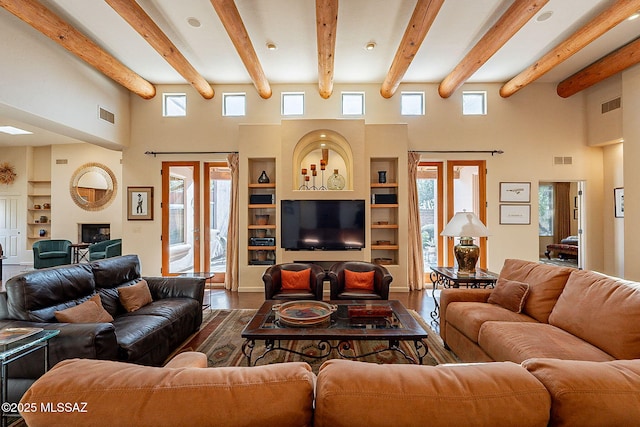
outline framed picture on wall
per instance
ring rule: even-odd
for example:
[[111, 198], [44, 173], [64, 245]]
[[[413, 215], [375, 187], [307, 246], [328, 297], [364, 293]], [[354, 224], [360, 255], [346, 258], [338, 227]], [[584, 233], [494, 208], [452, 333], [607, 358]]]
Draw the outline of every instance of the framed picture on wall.
[[623, 218], [624, 216], [624, 188], [620, 187], [621, 188], [615, 188], [614, 190], [615, 212], [615, 217], [618, 218]]
[[529, 182], [500, 182], [500, 202], [519, 203], [530, 203], [531, 183]]
[[531, 222], [530, 216], [531, 214], [531, 205], [522, 205], [500, 204], [500, 224], [509, 225], [529, 225]]
[[127, 220], [153, 220], [153, 187], [127, 187]]

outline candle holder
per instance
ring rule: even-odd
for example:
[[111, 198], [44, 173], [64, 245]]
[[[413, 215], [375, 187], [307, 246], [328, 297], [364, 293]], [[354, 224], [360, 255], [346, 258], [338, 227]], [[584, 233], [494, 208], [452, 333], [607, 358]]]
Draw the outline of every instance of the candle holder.
[[317, 189], [315, 181], [316, 183], [317, 170], [315, 170], [315, 165], [312, 165], [313, 168], [312, 169], [313, 182], [311, 187], [309, 188], [312, 190], [319, 190]]
[[306, 168], [302, 168], [301, 170], [301, 174], [302, 180], [301, 178], [302, 183], [299, 188], [299, 190], [309, 190], [308, 184], [307, 186], [306, 183], [308, 181], [307, 170]]
[[324, 184], [324, 172], [326, 168], [326, 162], [323, 160], [320, 161], [321, 169], [321, 183], [322, 185], [317, 189], [320, 190], [327, 190], [327, 188]]

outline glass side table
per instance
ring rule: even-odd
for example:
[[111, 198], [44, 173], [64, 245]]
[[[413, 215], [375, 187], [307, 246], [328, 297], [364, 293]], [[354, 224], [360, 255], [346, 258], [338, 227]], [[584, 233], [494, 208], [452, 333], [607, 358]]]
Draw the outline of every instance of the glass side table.
[[[44, 372], [48, 371], [48, 348], [49, 340], [59, 334], [60, 330], [43, 330], [39, 328], [5, 328], [0, 331], [0, 337], [7, 331], [16, 333], [14, 337], [8, 337], [0, 338], [0, 379], [1, 383], [0, 410], [0, 425], [3, 427], [7, 426], [8, 418], [11, 415], [20, 415], [17, 411], [17, 403], [14, 408], [7, 400], [8, 390], [8, 365], [17, 360], [27, 355], [39, 350], [44, 350]], [[24, 334], [21, 338], [19, 335], [20, 331]], [[10, 409], [8, 412], [4, 409]], [[6, 335], [13, 335], [9, 333]]]

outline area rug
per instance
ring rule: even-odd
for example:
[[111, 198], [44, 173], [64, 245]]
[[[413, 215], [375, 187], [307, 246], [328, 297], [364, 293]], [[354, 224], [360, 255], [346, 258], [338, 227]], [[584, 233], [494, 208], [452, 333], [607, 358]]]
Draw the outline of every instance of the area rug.
[[[244, 340], [241, 336], [241, 332], [257, 311], [252, 309], [237, 309], [235, 310], [208, 310], [203, 313], [204, 317], [200, 331], [185, 342], [176, 353], [184, 351], [197, 351], [207, 354], [209, 367], [240, 366], [248, 366], [247, 359], [241, 350]], [[451, 351], [446, 350], [439, 335], [430, 328], [424, 320], [414, 310], [408, 310], [428, 333], [428, 337], [425, 341], [429, 351], [422, 361], [426, 365], [435, 365], [445, 363], [455, 363], [460, 362]], [[342, 357], [333, 349], [328, 357], [320, 359], [314, 358], [279, 350], [269, 352], [257, 365], [294, 361], [304, 361], [310, 364], [315, 372], [326, 359]], [[353, 355], [369, 353], [388, 346], [388, 341], [367, 341], [355, 340], [350, 342], [352, 348], [344, 353]], [[412, 363], [397, 351], [385, 351], [380, 353], [356, 359], [363, 361], [377, 363]], [[314, 342], [304, 340], [286, 341], [282, 340], [281, 346], [308, 355], [318, 355], [320, 350], [314, 346]], [[417, 359], [413, 341], [400, 341], [400, 349], [415, 360]], [[265, 349], [263, 341], [257, 341], [253, 353], [253, 358], [263, 354]]]

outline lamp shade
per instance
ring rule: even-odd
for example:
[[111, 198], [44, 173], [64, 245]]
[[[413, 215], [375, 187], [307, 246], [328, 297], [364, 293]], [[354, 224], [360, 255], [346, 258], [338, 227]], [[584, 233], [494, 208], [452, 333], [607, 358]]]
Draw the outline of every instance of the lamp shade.
[[441, 234], [442, 236], [463, 237], [484, 237], [489, 236], [489, 231], [486, 227], [473, 212], [457, 212], [445, 227]]

